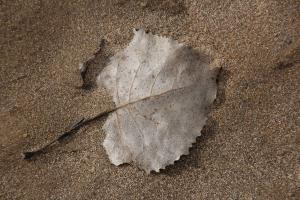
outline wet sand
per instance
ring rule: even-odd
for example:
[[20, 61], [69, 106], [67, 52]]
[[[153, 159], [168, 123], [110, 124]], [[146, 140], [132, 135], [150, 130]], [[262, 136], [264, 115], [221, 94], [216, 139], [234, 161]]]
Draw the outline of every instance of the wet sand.
[[[3, 1], [0, 10], [1, 18], [0, 119], [0, 199], [261, 199], [297, 199], [300, 195], [300, 165], [299, 161], [300, 131], [300, 104], [299, 100], [300, 88], [300, 2], [296, 0], [276, 1], [253, 0], [247, 1], [198, 1], [194, 0], [178, 1], [173, 0], [135, 1], [116, 0], [112, 1], [13, 1]], [[97, 50], [102, 38], [107, 41], [103, 50], [91, 68], [90, 80], [92, 84], [96, 75], [110, 56], [126, 46], [133, 36], [132, 28], [145, 28], [156, 34], [174, 38], [195, 48], [209, 51], [222, 62], [223, 71], [220, 77], [219, 94], [211, 112], [209, 121], [201, 136], [190, 151], [190, 155], [182, 157], [178, 162], [159, 173], [147, 174], [133, 165], [114, 166], [110, 163], [104, 149], [101, 144], [105, 136], [101, 128], [105, 119], [93, 123], [65, 142], [52, 147], [49, 152], [30, 162], [22, 159], [21, 152], [42, 146], [57, 136], [69, 126], [85, 116], [92, 116], [113, 107], [111, 99], [103, 89], [96, 88], [93, 83], [89, 90], [80, 89], [82, 82], [78, 68], [79, 64], [89, 59]]]

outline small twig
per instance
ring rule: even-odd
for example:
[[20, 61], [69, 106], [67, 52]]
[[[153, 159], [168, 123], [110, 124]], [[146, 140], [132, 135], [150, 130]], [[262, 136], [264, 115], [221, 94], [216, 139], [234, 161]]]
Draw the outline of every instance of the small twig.
[[[99, 114], [91, 118], [86, 119], [84, 118], [71, 127], [71, 129], [63, 133], [59, 136], [44, 146], [36, 150], [32, 151], [23, 152], [23, 157], [25, 160], [29, 160], [38, 155], [45, 153], [47, 148], [51, 146], [55, 143], [58, 142], [62, 142], [62, 141], [76, 133], [82, 127], [87, 125], [93, 121], [103, 117], [116, 110], [117, 108], [104, 112]], [[90, 65], [94, 62], [95, 57], [99, 55], [102, 51], [104, 47], [105, 43], [105, 39], [101, 39], [101, 41], [98, 49], [90, 59], [89, 59], [84, 63], [80, 65], [80, 74], [83, 81], [82, 89], [83, 88], [87, 87], [86, 78], [87, 73], [89, 69], [88, 69]]]
[[91, 118], [84, 119], [84, 118], [71, 127], [71, 129], [63, 133], [59, 136], [44, 146], [36, 150], [32, 151], [23, 152], [23, 158], [26, 160], [30, 160], [34, 157], [44, 153], [46, 153], [46, 149], [52, 145], [57, 142], [61, 142], [72, 135], [76, 133], [81, 128], [89, 124], [93, 121], [101, 118], [106, 116], [110, 113], [116, 110], [118, 108], [115, 108], [101, 113]]

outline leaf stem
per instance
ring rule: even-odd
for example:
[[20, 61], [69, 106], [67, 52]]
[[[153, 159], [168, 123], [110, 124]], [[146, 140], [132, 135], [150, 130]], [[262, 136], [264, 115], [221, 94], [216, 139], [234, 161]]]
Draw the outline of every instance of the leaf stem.
[[46, 153], [46, 150], [55, 143], [58, 142], [62, 142], [62, 141], [78, 132], [78, 130], [87, 125], [91, 123], [92, 121], [100, 119], [103, 117], [107, 116], [110, 113], [116, 110], [118, 108], [116, 108], [100, 113], [93, 117], [85, 119], [86, 118], [83, 118], [71, 127], [68, 131], [64, 132], [56, 138], [48, 143], [44, 146], [36, 150], [30, 151], [26, 151], [22, 153], [23, 155], [23, 159], [28, 160], [30, 160], [35, 157], [44, 153]]

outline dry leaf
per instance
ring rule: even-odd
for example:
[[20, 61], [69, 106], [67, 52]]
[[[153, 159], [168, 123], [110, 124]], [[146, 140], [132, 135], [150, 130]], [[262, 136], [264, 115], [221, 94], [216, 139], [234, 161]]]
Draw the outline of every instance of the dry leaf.
[[196, 137], [201, 135], [201, 131], [206, 122], [209, 105], [215, 100], [217, 90], [216, 77], [219, 70], [211, 69], [211, 60], [209, 56], [198, 52], [171, 39], [146, 33], [144, 30], [138, 30], [127, 48], [114, 56], [109, 64], [98, 77], [98, 83], [109, 91], [118, 109], [109, 116], [103, 127], [106, 133], [106, 137], [103, 144], [112, 163], [116, 165], [133, 162], [148, 173], [153, 170], [157, 172], [179, 159], [181, 155], [187, 155], [192, 144], [196, 141]]

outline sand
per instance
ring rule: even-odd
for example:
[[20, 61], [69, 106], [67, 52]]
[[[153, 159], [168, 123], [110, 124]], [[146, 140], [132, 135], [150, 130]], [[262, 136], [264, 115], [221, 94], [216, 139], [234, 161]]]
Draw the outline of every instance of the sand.
[[[299, 153], [300, 139], [300, 101], [300, 61], [300, 1], [295, 0], [275, 1], [258, 0], [240, 1], [176, 0], [134, 1], [117, 0], [111, 1], [21, 1], [11, 0], [1, 2], [0, 117], [0, 199], [215, 199], [297, 199], [300, 195], [300, 157]], [[21, 155], [23, 151], [41, 147], [84, 116], [91, 116], [108, 109], [113, 106], [110, 96], [101, 88], [96, 88], [94, 83], [90, 90], [79, 89], [82, 83], [78, 68], [79, 63], [85, 61], [95, 53], [102, 38], [107, 41], [97, 61], [93, 66], [91, 83], [95, 80], [95, 73], [105, 66], [108, 57], [125, 47], [133, 36], [132, 29], [142, 27], [156, 34], [174, 38], [195, 48], [209, 51], [222, 62], [223, 70], [220, 79], [218, 98], [213, 106], [207, 126], [187, 156], [183, 156], [178, 162], [159, 173], [148, 174], [132, 165], [115, 166], [110, 163], [104, 149], [101, 144], [105, 136], [101, 128], [105, 119], [96, 122], [84, 128], [76, 135], [65, 142], [53, 146], [49, 151], [32, 161], [23, 160]]]

